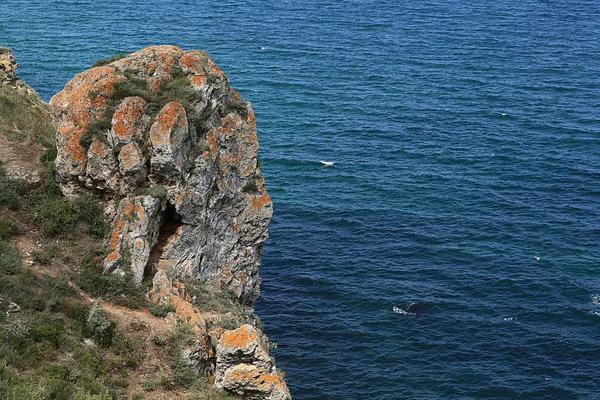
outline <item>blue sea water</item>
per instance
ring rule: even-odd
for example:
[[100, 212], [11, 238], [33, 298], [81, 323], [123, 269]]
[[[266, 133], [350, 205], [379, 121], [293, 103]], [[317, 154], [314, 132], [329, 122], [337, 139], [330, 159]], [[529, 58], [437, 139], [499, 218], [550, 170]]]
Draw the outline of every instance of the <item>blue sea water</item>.
[[262, 295], [255, 306], [272, 340], [280, 345], [273, 352], [296, 399], [600, 399], [600, 2], [587, 0], [459, 1], [328, 0], [235, 2], [223, 1], [28, 0], [0, 2], [0, 43], [12, 47], [21, 66], [19, 74], [47, 100], [73, 76], [99, 58], [164, 43], [207, 50], [257, 112], [263, 172], [276, 209], [264, 251]]

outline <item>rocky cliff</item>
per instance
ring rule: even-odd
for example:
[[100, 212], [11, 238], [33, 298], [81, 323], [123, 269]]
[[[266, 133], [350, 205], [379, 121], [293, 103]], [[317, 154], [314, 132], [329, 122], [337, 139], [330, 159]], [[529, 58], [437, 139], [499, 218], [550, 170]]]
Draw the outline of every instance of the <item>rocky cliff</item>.
[[[216, 386], [247, 399], [290, 399], [289, 391], [269, 355], [266, 337], [257, 329], [251, 306], [259, 294], [260, 278], [258, 273], [263, 245], [267, 237], [267, 227], [272, 215], [272, 202], [265, 189], [257, 157], [258, 143], [253, 109], [228, 83], [227, 77], [206, 53], [196, 50], [184, 51], [174, 46], [154, 46], [98, 65], [77, 75], [49, 103], [58, 122], [56, 171], [60, 188], [67, 198], [96, 197], [112, 222], [104, 265], [104, 272], [139, 282], [152, 279], [149, 301], [171, 308], [170, 322], [190, 325], [197, 339], [186, 351], [190, 362], [207, 375], [214, 375]], [[248, 323], [229, 331], [211, 322], [224, 316], [202, 313], [198, 298], [189, 294], [184, 281], [203, 283], [209, 293], [230, 294], [243, 311], [238, 319]]]

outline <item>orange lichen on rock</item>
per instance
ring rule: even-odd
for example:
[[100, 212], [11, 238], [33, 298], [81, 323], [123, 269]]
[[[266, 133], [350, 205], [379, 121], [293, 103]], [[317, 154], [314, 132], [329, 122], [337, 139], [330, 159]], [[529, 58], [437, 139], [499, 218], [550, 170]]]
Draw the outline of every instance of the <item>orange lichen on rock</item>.
[[123, 229], [126, 224], [125, 219], [121, 218], [113, 225], [113, 228], [109, 236], [108, 245], [108, 250], [114, 250], [118, 249], [120, 245], [120, 241], [122, 237]]
[[258, 391], [266, 394], [278, 390], [287, 391], [287, 386], [281, 377], [276, 373], [272, 373], [267, 371], [262, 368], [253, 365], [243, 364], [239, 364], [226, 371], [224, 378], [224, 387], [237, 394], [243, 395], [244, 392]]
[[137, 167], [141, 165], [142, 161], [141, 155], [137, 145], [133, 141], [122, 148], [119, 154], [119, 161], [121, 165], [125, 172], [130, 171]]
[[59, 124], [57, 132], [63, 142], [63, 146], [58, 149], [58, 160], [61, 161], [56, 167], [61, 171], [75, 175], [79, 175], [85, 170], [86, 154], [85, 148], [80, 145], [79, 141], [85, 130], [80, 126], [76, 126], [69, 124]]
[[272, 204], [272, 201], [270, 197], [266, 191], [260, 195], [251, 197], [250, 202], [251, 200], [251, 205], [253, 213], [254, 212], [261, 209], [266, 205], [268, 204]]
[[105, 259], [108, 261], [116, 261], [118, 260], [120, 256], [118, 252], [114, 251], [112, 251], [107, 255]]
[[87, 152], [94, 153], [99, 157], [104, 158], [110, 155], [110, 149], [108, 145], [103, 142], [99, 140], [94, 140], [90, 146]]
[[190, 75], [189, 78], [190, 83], [195, 86], [200, 86], [207, 81], [206, 75]]
[[158, 91], [162, 83], [173, 77], [176, 63], [183, 53], [179, 47], [164, 45], [162, 46], [151, 46], [130, 54], [126, 57], [111, 64], [122, 70], [133, 70], [138, 71], [139, 75], [147, 77], [148, 86], [151, 90]]
[[59, 123], [57, 135], [59, 144], [58, 149], [57, 168], [61, 176], [81, 175], [85, 170], [86, 156], [86, 150], [79, 142], [91, 121], [102, 116], [107, 99], [112, 94], [113, 84], [120, 79], [114, 68], [106, 66], [90, 69], [75, 76], [65, 87], [62, 91], [52, 97], [49, 104]]
[[150, 134], [150, 138], [153, 146], [157, 147], [159, 146], [171, 144], [171, 132], [174, 127], [180, 127], [185, 125], [186, 121], [186, 117], [185, 108], [180, 103], [174, 102], [170, 102], [163, 107], [156, 118], [156, 122], [152, 127]]
[[219, 77], [224, 77], [225, 75], [223, 71], [215, 64], [213, 59], [208, 56], [205, 52], [198, 50], [185, 51], [183, 55], [179, 60], [180, 65], [185, 72], [190, 72], [194, 74], [201, 75], [213, 74]]
[[247, 347], [251, 345], [256, 342], [258, 338], [256, 330], [252, 328], [248, 325], [243, 325], [243, 326], [235, 330], [226, 331], [221, 337], [220, 344], [224, 346], [230, 347], [241, 348]]
[[127, 97], [121, 101], [112, 118], [112, 131], [119, 142], [128, 143], [135, 137], [142, 137], [142, 120], [144, 113], [146, 102], [142, 97]]

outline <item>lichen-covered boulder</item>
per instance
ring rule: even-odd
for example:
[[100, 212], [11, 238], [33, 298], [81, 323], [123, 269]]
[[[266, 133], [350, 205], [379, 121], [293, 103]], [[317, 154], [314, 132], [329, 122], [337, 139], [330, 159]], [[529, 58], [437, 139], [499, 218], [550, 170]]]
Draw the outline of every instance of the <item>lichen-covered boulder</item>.
[[247, 399], [258, 400], [290, 400], [291, 396], [285, 382], [276, 369], [272, 360], [265, 347], [266, 340], [254, 327], [246, 324], [237, 329], [224, 332], [217, 346], [217, 355], [215, 377], [215, 386], [226, 390]]
[[0, 47], [0, 82], [5, 82], [9, 83], [13, 82], [17, 80], [16, 74], [15, 72], [18, 67], [18, 64], [15, 60], [13, 54], [11, 50], [5, 47]]
[[[56, 168], [59, 185], [66, 196], [96, 195], [103, 200], [112, 221], [112, 232], [109, 241], [110, 252], [105, 262], [106, 271], [122, 271], [130, 267], [137, 281], [141, 281], [146, 271], [163, 271], [173, 278], [186, 277], [203, 281], [210, 287], [230, 289], [243, 304], [251, 305], [259, 293], [260, 278], [258, 274], [263, 244], [267, 237], [267, 227], [272, 215], [272, 203], [265, 189], [257, 157], [258, 144], [255, 118], [250, 104], [242, 100], [239, 94], [229, 86], [227, 77], [207, 54], [199, 50], [184, 51], [175, 46], [153, 46], [130, 54], [124, 58], [77, 74], [50, 102], [58, 123]], [[140, 217], [140, 222], [128, 220], [131, 207], [141, 207], [140, 212], [134, 211], [133, 219]], [[131, 265], [123, 265], [123, 254], [131, 254]], [[173, 223], [177, 228], [168, 231], [160, 228]], [[135, 196], [146, 193], [144, 199]]]

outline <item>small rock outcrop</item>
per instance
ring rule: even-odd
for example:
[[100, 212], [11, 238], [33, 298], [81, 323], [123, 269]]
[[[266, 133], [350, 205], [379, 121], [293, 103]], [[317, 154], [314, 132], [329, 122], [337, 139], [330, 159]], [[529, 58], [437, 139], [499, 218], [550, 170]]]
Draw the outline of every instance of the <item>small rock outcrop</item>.
[[277, 371], [265, 347], [264, 340], [255, 328], [246, 324], [237, 329], [228, 331], [222, 335], [217, 348], [217, 368], [215, 376], [215, 385], [250, 400], [290, 400], [291, 396], [286, 384]]
[[271, 200], [265, 189], [257, 157], [258, 143], [253, 109], [228, 83], [227, 77], [203, 51], [184, 51], [175, 46], [153, 46], [77, 74], [49, 103], [58, 122], [56, 171], [58, 183], [64, 195], [70, 198], [93, 195], [101, 200], [111, 221], [111, 232], [107, 240], [108, 253], [104, 261], [105, 273], [121, 274], [138, 282], [151, 277], [153, 284], [147, 297], [150, 302], [174, 309], [167, 317], [174, 325], [186, 323], [196, 336], [195, 343], [184, 351], [192, 365], [206, 375], [215, 375], [215, 385], [245, 399], [284, 400], [291, 399], [286, 385], [266, 350], [267, 337], [250, 325], [228, 331], [207, 323], [224, 316], [201, 312], [181, 281], [185, 279], [203, 283], [209, 290], [231, 293], [238, 307], [249, 309], [259, 294], [261, 255], [273, 209]]
[[18, 64], [15, 59], [11, 50], [5, 47], [0, 47], [0, 82], [10, 83], [14, 82], [18, 79], [15, 72], [18, 66]]

